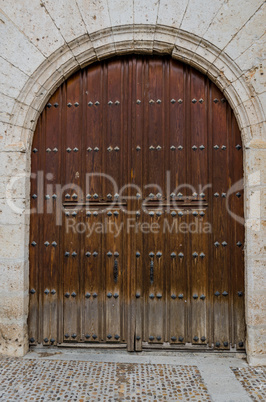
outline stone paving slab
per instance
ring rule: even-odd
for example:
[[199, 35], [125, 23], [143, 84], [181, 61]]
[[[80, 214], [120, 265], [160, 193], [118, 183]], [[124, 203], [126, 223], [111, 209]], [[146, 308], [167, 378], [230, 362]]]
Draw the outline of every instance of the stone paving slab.
[[245, 367], [241, 368], [231, 368], [238, 380], [245, 389], [250, 396], [254, 401], [266, 401], [266, 367], [258, 367], [254, 368], [250, 367]]
[[210, 397], [199, 370], [196, 366], [179, 366], [160, 364], [112, 363], [96, 362], [48, 360], [0, 358], [0, 374], [1, 378], [0, 389], [0, 400], [7, 401], [84, 401], [185, 401], [211, 401]]

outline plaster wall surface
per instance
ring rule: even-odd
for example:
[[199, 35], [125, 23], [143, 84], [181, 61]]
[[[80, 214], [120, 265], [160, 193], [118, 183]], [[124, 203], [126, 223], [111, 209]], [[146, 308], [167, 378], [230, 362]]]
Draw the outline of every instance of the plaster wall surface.
[[[266, 364], [266, 289], [265, 285], [266, 253], [266, 148], [265, 115], [266, 96], [265, 85], [265, 33], [266, 3], [261, 0], [74, 0], [36, 0], [15, 2], [11, 0], [0, 0], [0, 253], [0, 353], [16, 356], [24, 355], [28, 350], [27, 327], [28, 303], [28, 271], [29, 215], [24, 212], [29, 205], [29, 182], [31, 143], [38, 117], [50, 96], [61, 83], [76, 70], [102, 58], [125, 53], [168, 54], [195, 67], [209, 76], [223, 92], [234, 111], [241, 131], [244, 148], [245, 223], [246, 229], [245, 259], [246, 291], [247, 354], [250, 364]], [[20, 179], [10, 184], [13, 177], [19, 175]], [[17, 206], [17, 214], [11, 204]]]

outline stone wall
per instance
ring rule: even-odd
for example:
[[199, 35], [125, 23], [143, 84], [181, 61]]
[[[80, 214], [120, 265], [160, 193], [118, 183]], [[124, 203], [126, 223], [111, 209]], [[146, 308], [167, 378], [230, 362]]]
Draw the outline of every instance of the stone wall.
[[[78, 69], [97, 60], [114, 55], [134, 52], [170, 54], [174, 57], [194, 66], [209, 76], [224, 93], [234, 111], [241, 129], [244, 149], [245, 220], [246, 230], [245, 258], [246, 276], [246, 297], [247, 351], [250, 364], [266, 364], [266, 244], [266, 193], [265, 74], [265, 61], [263, 51], [265, 44], [265, 14], [266, 6], [263, 0], [71, 0], [36, 0], [26, 1], [0, 0], [0, 165], [0, 353], [17, 356], [27, 353], [28, 275], [28, 249], [29, 217], [23, 210], [29, 203], [30, 152], [33, 133], [39, 114], [52, 93], [68, 76]], [[14, 175], [21, 175], [20, 180], [5, 189]], [[10, 206], [12, 202], [18, 208], [16, 214]]]

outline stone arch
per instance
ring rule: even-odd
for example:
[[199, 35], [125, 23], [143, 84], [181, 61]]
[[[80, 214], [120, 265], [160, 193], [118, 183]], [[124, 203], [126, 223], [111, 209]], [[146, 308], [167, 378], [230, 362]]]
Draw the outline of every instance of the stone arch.
[[[263, 110], [252, 86], [248, 84], [241, 69], [225, 52], [206, 40], [193, 34], [172, 27], [156, 25], [123, 25], [101, 30], [89, 35], [80, 36], [57, 50], [44, 61], [29, 78], [17, 98], [10, 119], [10, 132], [9, 145], [11, 150], [27, 153], [25, 169], [28, 174], [30, 170], [30, 152], [33, 135], [38, 118], [49, 98], [62, 82], [77, 70], [96, 61], [113, 56], [133, 53], [156, 54], [170, 54], [173, 58], [178, 59], [196, 68], [208, 76], [224, 94], [233, 110], [241, 130], [244, 149], [244, 170], [246, 197], [245, 209], [246, 229], [246, 239], [250, 239], [251, 246], [246, 249], [246, 287], [252, 294], [256, 288], [253, 279], [255, 268], [247, 266], [249, 255], [253, 253], [250, 249], [256, 240], [256, 235], [252, 235], [252, 224], [259, 224], [257, 216], [253, 223], [249, 210], [250, 206], [249, 186], [256, 185], [247, 180], [247, 174], [252, 172], [245, 157], [246, 149], [257, 146], [253, 144], [254, 138], [262, 138], [261, 132], [263, 123], [265, 119]], [[258, 330], [256, 320], [253, 316], [253, 310], [249, 307], [254, 295], [249, 296], [247, 292], [246, 301], [247, 351], [250, 363], [257, 364], [260, 359], [257, 355], [265, 353], [263, 346], [257, 347], [256, 342], [263, 336], [259, 318]], [[23, 347], [14, 353], [20, 355], [25, 353], [28, 345], [24, 320], [23, 329]], [[24, 247], [28, 248], [28, 231], [29, 217], [26, 215], [23, 236]], [[26, 204], [29, 204], [29, 187], [27, 184], [26, 197]], [[24, 279], [28, 274], [28, 264], [25, 265]], [[29, 255], [25, 248], [25, 256]], [[135, 35], [137, 31], [140, 35]]]

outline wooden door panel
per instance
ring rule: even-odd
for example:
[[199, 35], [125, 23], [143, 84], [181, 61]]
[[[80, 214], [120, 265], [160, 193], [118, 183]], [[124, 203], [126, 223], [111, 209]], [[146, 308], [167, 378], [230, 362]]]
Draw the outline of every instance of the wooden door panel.
[[223, 95], [209, 79], [194, 69], [168, 57], [151, 57], [134, 55], [102, 61], [77, 72], [63, 83], [50, 99], [38, 122], [32, 149], [32, 173], [41, 172], [42, 180], [31, 179], [31, 207], [39, 210], [31, 215], [30, 250], [30, 309], [29, 324], [30, 344], [59, 344], [84, 342], [88, 345], [98, 344], [128, 346], [128, 350], [158, 347], [174, 349], [187, 347], [224, 350], [236, 346], [240, 350], [245, 348], [244, 295], [244, 262], [243, 189], [233, 185], [243, 178], [241, 136], [234, 115]]

